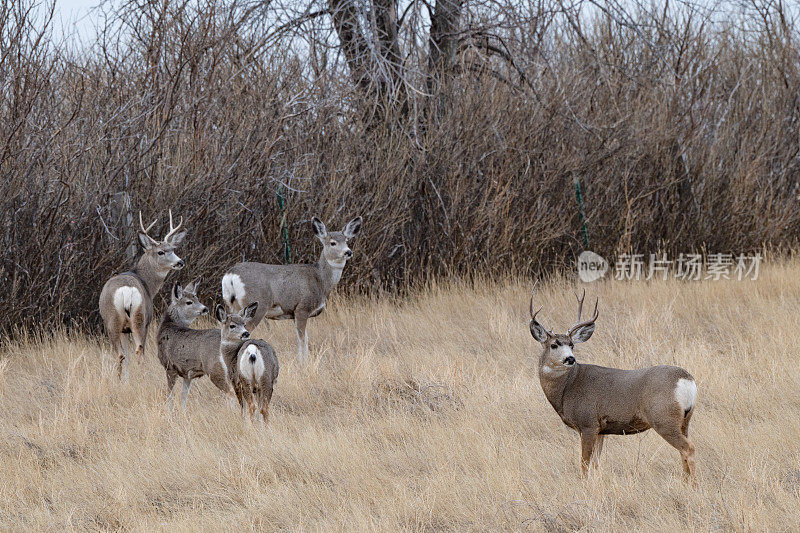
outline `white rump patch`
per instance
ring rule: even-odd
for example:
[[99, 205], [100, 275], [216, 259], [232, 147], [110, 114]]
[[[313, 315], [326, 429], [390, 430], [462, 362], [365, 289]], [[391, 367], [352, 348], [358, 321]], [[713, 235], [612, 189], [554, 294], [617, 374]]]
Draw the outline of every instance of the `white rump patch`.
[[234, 301], [238, 301], [239, 305], [243, 307], [244, 305], [244, 298], [246, 294], [244, 284], [240, 276], [237, 274], [228, 273], [223, 276], [222, 281], [222, 291], [224, 303], [231, 306]]
[[694, 405], [696, 400], [697, 390], [696, 384], [692, 379], [682, 378], [678, 380], [676, 385], [674, 395], [677, 402], [682, 408], [684, 412], [690, 410]]
[[124, 286], [118, 288], [114, 293], [113, 300], [114, 306], [119, 314], [125, 313], [130, 316], [133, 312], [141, 306], [142, 302], [142, 296], [140, 292], [137, 288], [130, 286]]
[[[239, 358], [238, 365], [240, 374], [248, 380], [254, 386], [263, 376], [265, 368], [264, 360], [261, 352], [256, 345], [250, 344], [242, 352]], [[254, 355], [255, 360], [251, 361]]]

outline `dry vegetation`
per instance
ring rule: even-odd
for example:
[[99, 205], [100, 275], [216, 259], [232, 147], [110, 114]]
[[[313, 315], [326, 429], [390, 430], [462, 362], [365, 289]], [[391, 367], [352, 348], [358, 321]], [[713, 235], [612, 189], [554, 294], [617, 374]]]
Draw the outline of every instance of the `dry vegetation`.
[[800, 241], [800, 88], [798, 11], [791, 3], [772, 0], [710, 1], [469, 0], [129, 0], [107, 4], [98, 39], [77, 50], [55, 44], [30, 0], [10, 0], [0, 4], [0, 306], [0, 332], [21, 325], [97, 322], [96, 298], [105, 279], [125, 268], [125, 251], [136, 237], [125, 224], [124, 195], [148, 217], [163, 216], [168, 206], [185, 217], [191, 232], [183, 254], [194, 273], [216, 278], [237, 259], [285, 263], [285, 232], [294, 261], [314, 257], [308, 221], [316, 214], [335, 226], [360, 213], [365, 219], [359, 254], [343, 281], [347, 290], [400, 289], [442, 275], [530, 273], [557, 269], [585, 247], [574, 181], [580, 180], [589, 247], [607, 258], [619, 252], [753, 252], [765, 244], [788, 248]]
[[[73, 332], [25, 338], [5, 346], [0, 361], [0, 529], [123, 529], [142, 530], [241, 528], [275, 530], [578, 530], [797, 530], [800, 526], [800, 380], [796, 348], [800, 342], [800, 264], [793, 262], [767, 268], [757, 282], [635, 283], [603, 282], [587, 287], [602, 300], [596, 335], [576, 352], [579, 360], [624, 367], [674, 362], [692, 371], [699, 385], [699, 404], [690, 430], [697, 447], [699, 487], [693, 490], [681, 481], [679, 455], [654, 433], [609, 439], [600, 468], [585, 482], [579, 479], [577, 436], [565, 428], [542, 394], [533, 362], [539, 352], [526, 327], [528, 283], [523, 280], [465, 286], [432, 286], [405, 299], [335, 298], [323, 315], [312, 321], [312, 362], [304, 368], [295, 361], [295, 334], [285, 321], [255, 331], [275, 344], [282, 364], [268, 428], [245, 426], [206, 380], [192, 391], [187, 415], [168, 418], [164, 411], [164, 377], [151, 348], [145, 365], [133, 366], [131, 384], [119, 386], [105, 342]], [[574, 315], [573, 284], [557, 280], [540, 287], [547, 322], [567, 326]]]

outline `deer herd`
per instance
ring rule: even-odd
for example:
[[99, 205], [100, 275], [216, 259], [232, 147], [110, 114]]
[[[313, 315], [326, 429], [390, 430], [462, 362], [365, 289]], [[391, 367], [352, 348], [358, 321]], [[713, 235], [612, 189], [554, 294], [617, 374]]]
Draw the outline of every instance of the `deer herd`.
[[[313, 231], [323, 245], [319, 260], [313, 264], [273, 265], [242, 261], [228, 269], [221, 279], [222, 303], [212, 311], [218, 327], [210, 329], [191, 328], [196, 319], [210, 312], [197, 296], [200, 278], [184, 286], [175, 283], [170, 292], [170, 303], [161, 320], [157, 335], [158, 359], [165, 369], [167, 385], [167, 411], [171, 412], [174, 386], [179, 376], [182, 380], [181, 404], [184, 411], [193, 379], [205, 376], [240, 410], [242, 417], [266, 422], [270, 401], [280, 368], [274, 348], [265, 341], [251, 338], [251, 331], [265, 318], [273, 320], [294, 319], [300, 362], [309, 355], [307, 321], [325, 310], [327, 298], [340, 280], [346, 263], [354, 254], [347, 243], [361, 231], [362, 217], [351, 219], [341, 231], [329, 232], [320, 218], [312, 218]], [[530, 334], [543, 347], [538, 360], [538, 375], [544, 395], [566, 426], [578, 432], [581, 444], [580, 468], [585, 478], [590, 464], [596, 467], [606, 435], [630, 435], [653, 429], [680, 453], [685, 478], [695, 483], [694, 447], [688, 436], [688, 426], [695, 407], [697, 388], [693, 377], [683, 368], [663, 365], [629, 371], [577, 362], [573, 345], [590, 340], [599, 314], [597, 300], [591, 318], [581, 321], [585, 292], [578, 300], [577, 322], [565, 333], [558, 334], [544, 327], [537, 318], [540, 308], [534, 312], [534, 286], [530, 299]], [[184, 269], [186, 263], [174, 252], [186, 237], [181, 219], [176, 227], [169, 211], [169, 230], [160, 242], [149, 235], [157, 220], [146, 228], [139, 213], [139, 239], [144, 251], [133, 269], [111, 277], [102, 288], [98, 307], [116, 358], [118, 379], [128, 382], [131, 351], [143, 362], [149, 326], [154, 314], [153, 300], [171, 271]]]

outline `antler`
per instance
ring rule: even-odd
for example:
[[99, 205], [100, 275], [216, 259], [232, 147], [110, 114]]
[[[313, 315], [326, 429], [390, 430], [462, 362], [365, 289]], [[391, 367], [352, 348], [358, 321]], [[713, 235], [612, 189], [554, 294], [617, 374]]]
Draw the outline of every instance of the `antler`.
[[[530, 301], [529, 306], [529, 310], [531, 317], [531, 321], [541, 325], [536, 319], [536, 317], [541, 310], [542, 310], [543, 306], [540, 306], [536, 312], [533, 311], [533, 295], [538, 281], [536, 281], [531, 291]], [[552, 333], [549, 329], [548, 332], [552, 336]]]
[[578, 315], [576, 320], [576, 324], [581, 322], [582, 307], [584, 302], [585, 296], [585, 289], [583, 289], [582, 297], [578, 297], [577, 293], [574, 293], [576, 298], [578, 302]]
[[156, 240], [151, 237], [148, 233], [153, 227], [157, 222], [158, 219], [156, 219], [146, 228], [144, 227], [142, 217], [142, 213], [143, 212], [139, 211], [139, 218], [140, 226], [141, 230], [144, 234], [146, 236], [154, 242], [158, 242]]
[[598, 308], [599, 298], [597, 298], [594, 309], [592, 318], [584, 322], [580, 322], [580, 320], [582, 309], [583, 301], [585, 297], [585, 289], [582, 297], [578, 298], [576, 293], [579, 304], [578, 311], [578, 318], [577, 322], [569, 331], [567, 335], [571, 337], [575, 332], [584, 327], [594, 323], [597, 319], [599, 315]]
[[182, 227], [183, 219], [181, 215], [180, 221], [177, 227], [173, 227], [173, 219], [171, 209], [169, 209], [169, 218], [170, 230], [164, 238], [164, 241], [167, 241]]

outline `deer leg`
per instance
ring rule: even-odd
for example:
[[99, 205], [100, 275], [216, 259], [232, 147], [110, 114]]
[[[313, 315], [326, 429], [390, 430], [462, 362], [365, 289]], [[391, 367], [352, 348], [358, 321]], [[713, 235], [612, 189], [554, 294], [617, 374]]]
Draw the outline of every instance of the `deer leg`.
[[174, 387], [178, 377], [177, 373], [173, 372], [167, 371], [167, 390], [168, 394], [166, 407], [168, 415], [171, 413], [174, 394]]
[[604, 441], [605, 435], [598, 435], [596, 441], [593, 452], [592, 457], [592, 464], [595, 468], [599, 468], [599, 460], [602, 452]]
[[131, 346], [132, 342], [130, 334], [122, 334], [120, 342], [122, 351], [120, 357], [120, 368], [122, 381], [127, 383], [129, 380], [129, 368], [132, 355]]
[[135, 352], [139, 363], [144, 362], [144, 349], [147, 333], [147, 327], [141, 307], [134, 311], [130, 323], [131, 335], [134, 342]]
[[302, 363], [304, 356], [309, 355], [308, 344], [308, 337], [306, 329], [308, 316], [306, 313], [296, 311], [295, 316], [295, 322], [298, 344], [298, 358]]
[[598, 431], [595, 427], [587, 430], [582, 430], [580, 434], [581, 440], [581, 467], [582, 475], [585, 479], [587, 476], [589, 467], [595, 442], [598, 436]]
[[268, 420], [268, 411], [273, 391], [273, 384], [271, 383], [262, 389], [261, 403], [260, 408], [262, 420], [263, 423], [266, 424]]
[[192, 378], [188, 377], [183, 378], [182, 397], [182, 409], [185, 414], [186, 408], [186, 404], [192, 381]]
[[[684, 479], [690, 481], [696, 486], [695, 468], [695, 449], [693, 444], [683, 432], [683, 423], [680, 427], [668, 426], [653, 426], [654, 430], [671, 445], [679, 451], [681, 458], [683, 469], [683, 475]], [[688, 433], [688, 424], [686, 430]]]
[[[122, 334], [121, 332], [122, 328], [121, 319], [118, 317], [114, 317], [110, 322], [106, 324], [106, 329], [112, 345], [113, 354], [117, 357], [117, 372], [119, 381], [123, 381], [123, 369], [126, 357], [126, 355], [123, 344]], [[125, 375], [125, 381], [127, 381], [127, 375]]]

